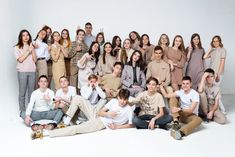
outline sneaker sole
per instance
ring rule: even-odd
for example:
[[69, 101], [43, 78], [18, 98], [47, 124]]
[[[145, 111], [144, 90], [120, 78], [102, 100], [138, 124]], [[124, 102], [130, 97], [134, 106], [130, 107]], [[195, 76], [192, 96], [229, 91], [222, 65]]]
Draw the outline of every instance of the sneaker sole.
[[182, 138], [182, 137], [179, 131], [171, 130], [171, 133], [170, 133], [173, 138], [177, 140], [181, 140]]

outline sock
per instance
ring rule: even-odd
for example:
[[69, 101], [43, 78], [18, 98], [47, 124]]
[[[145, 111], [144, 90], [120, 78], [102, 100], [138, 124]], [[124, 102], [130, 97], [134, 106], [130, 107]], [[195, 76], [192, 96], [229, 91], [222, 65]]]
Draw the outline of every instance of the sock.
[[69, 125], [71, 120], [71, 117], [67, 116], [64, 121], [65, 126], [66, 125]]
[[43, 132], [43, 136], [49, 136], [49, 134], [48, 130], [45, 130], [44, 128]]

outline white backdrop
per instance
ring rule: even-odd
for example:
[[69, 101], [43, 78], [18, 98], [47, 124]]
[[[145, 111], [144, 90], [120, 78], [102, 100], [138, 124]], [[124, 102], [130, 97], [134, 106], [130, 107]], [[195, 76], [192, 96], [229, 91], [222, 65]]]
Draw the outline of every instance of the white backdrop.
[[19, 31], [24, 28], [28, 29], [31, 33], [32, 37], [35, 38], [37, 31], [45, 24], [50, 26], [55, 30], [60, 31], [64, 28], [69, 29], [73, 40], [77, 26], [84, 27], [84, 24], [89, 21], [93, 24], [93, 34], [95, 35], [99, 32], [100, 28], [104, 28], [105, 36], [107, 41], [111, 40], [112, 36], [116, 35], [120, 35], [123, 41], [127, 37], [130, 31], [135, 30], [141, 34], [145, 33], [149, 34], [152, 44], [156, 44], [160, 34], [167, 33], [172, 41], [173, 37], [177, 34], [181, 34], [184, 38], [186, 47], [189, 42], [190, 38], [193, 33], [198, 32], [201, 36], [203, 47], [207, 50], [212, 37], [217, 34], [221, 35], [224, 45], [227, 50], [227, 56], [225, 70], [225, 74], [222, 86], [222, 92], [228, 94], [235, 94], [234, 84], [229, 83], [234, 82], [235, 64], [233, 60], [235, 57], [234, 49], [235, 23], [234, 19], [235, 15], [235, 1], [231, 0], [177, 0], [150, 0], [146, 1], [140, 0], [101, 0], [97, 1], [87, 0], [68, 0], [64, 1], [54, 0], [20, 0], [0, 0], [0, 54], [1, 52], [0, 63], [1, 98], [2, 100], [1, 105], [5, 106], [5, 110], [9, 110], [13, 114], [17, 113], [18, 107], [17, 102], [18, 86], [15, 67], [16, 63], [13, 52], [13, 47], [17, 40]]

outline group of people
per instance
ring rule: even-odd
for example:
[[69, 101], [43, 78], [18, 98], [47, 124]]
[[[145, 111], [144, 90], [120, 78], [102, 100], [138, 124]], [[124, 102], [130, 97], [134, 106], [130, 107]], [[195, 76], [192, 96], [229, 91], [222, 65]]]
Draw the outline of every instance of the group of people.
[[[92, 35], [92, 24], [87, 22], [84, 30], [80, 28], [76, 31], [76, 40], [71, 42], [68, 29], [63, 29], [61, 33], [52, 30], [49, 26], [44, 26], [33, 41], [29, 32], [24, 29], [19, 32], [18, 43], [14, 46], [17, 63], [17, 73], [19, 85], [19, 103], [20, 115], [24, 120], [25, 124], [32, 127], [34, 138], [45, 136], [56, 137], [98, 131], [105, 128], [116, 129], [135, 127], [139, 129], [152, 129], [159, 128], [167, 130], [171, 128], [171, 136], [177, 140], [188, 135], [204, 121], [214, 121], [220, 124], [226, 124], [226, 112], [221, 99], [220, 85], [224, 71], [226, 51], [223, 47], [221, 37], [217, 35], [212, 38], [211, 46], [206, 53], [202, 46], [199, 34], [193, 34], [189, 45], [185, 50], [183, 38], [179, 35], [175, 35], [171, 48], [169, 38], [166, 33], [161, 35], [156, 46], [152, 45], [147, 34], [139, 35], [136, 31], [132, 31], [122, 45], [120, 36], [114, 36], [111, 42], [105, 42], [104, 32], [99, 32], [96, 37]], [[44, 125], [37, 123], [37, 120], [47, 119], [52, 121]], [[205, 66], [205, 59], [210, 58], [209, 68]], [[52, 81], [55, 89], [50, 89]], [[182, 127], [181, 123], [187, 124]]]

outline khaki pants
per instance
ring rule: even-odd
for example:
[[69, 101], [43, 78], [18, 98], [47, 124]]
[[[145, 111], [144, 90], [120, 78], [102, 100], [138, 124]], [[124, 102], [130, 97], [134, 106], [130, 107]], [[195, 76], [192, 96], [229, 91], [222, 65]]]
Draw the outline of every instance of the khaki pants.
[[[207, 115], [213, 106], [208, 104], [207, 97], [205, 93], [205, 92], [201, 93], [200, 94], [200, 106], [202, 110], [202, 112], [206, 115]], [[219, 105], [217, 109], [214, 113], [213, 118], [213, 119], [216, 123], [223, 124], [227, 123], [226, 122], [226, 117], [219, 109]], [[221, 101], [220, 99], [219, 101]]]
[[79, 125], [71, 126], [65, 128], [52, 130], [53, 131], [49, 131], [49, 135], [50, 137], [67, 136], [78, 134], [93, 132], [95, 132], [104, 129], [105, 127], [100, 118], [96, 116], [97, 112], [103, 107], [106, 101], [106, 100], [101, 99], [97, 104], [96, 106], [91, 105], [88, 100], [86, 100], [80, 96], [78, 95], [76, 95], [72, 100], [71, 104], [66, 114], [72, 118], [78, 109], [79, 108], [85, 115], [88, 119], [89, 120]]
[[[170, 111], [172, 108], [173, 107], [178, 107], [178, 99], [174, 97], [170, 98], [169, 99], [169, 105]], [[168, 94], [173, 93], [173, 88], [170, 86], [165, 86], [165, 88], [164, 86], [165, 90]], [[179, 117], [179, 114], [177, 113], [171, 113], [173, 118], [173, 120], [174, 120]]]
[[45, 75], [48, 76], [48, 72], [47, 63], [45, 59], [43, 60], [38, 60], [36, 63], [36, 69], [37, 81], [38, 79], [41, 75]]
[[[200, 125], [202, 121], [202, 119], [196, 115], [194, 114], [189, 114], [185, 112], [181, 111], [180, 112], [172, 113], [173, 120], [179, 119], [179, 121], [186, 124], [185, 126], [180, 129], [180, 131], [182, 131], [186, 136], [190, 134], [191, 132], [192, 134], [193, 129], [194, 129]], [[171, 110], [173, 107], [177, 107], [179, 106], [179, 102], [177, 98], [170, 98], [169, 102]]]
[[70, 67], [70, 85], [75, 87], [78, 88], [78, 68], [76, 64], [71, 64]]
[[47, 62], [48, 76], [48, 86], [50, 89], [52, 77], [52, 61], [50, 58]]
[[201, 118], [194, 114], [190, 114], [189, 116], [189, 114], [182, 111], [179, 112], [180, 118], [180, 122], [187, 124], [179, 130], [182, 131], [186, 136], [190, 134], [191, 132], [192, 134], [193, 129], [197, 128], [197, 127], [201, 124], [202, 120]]

